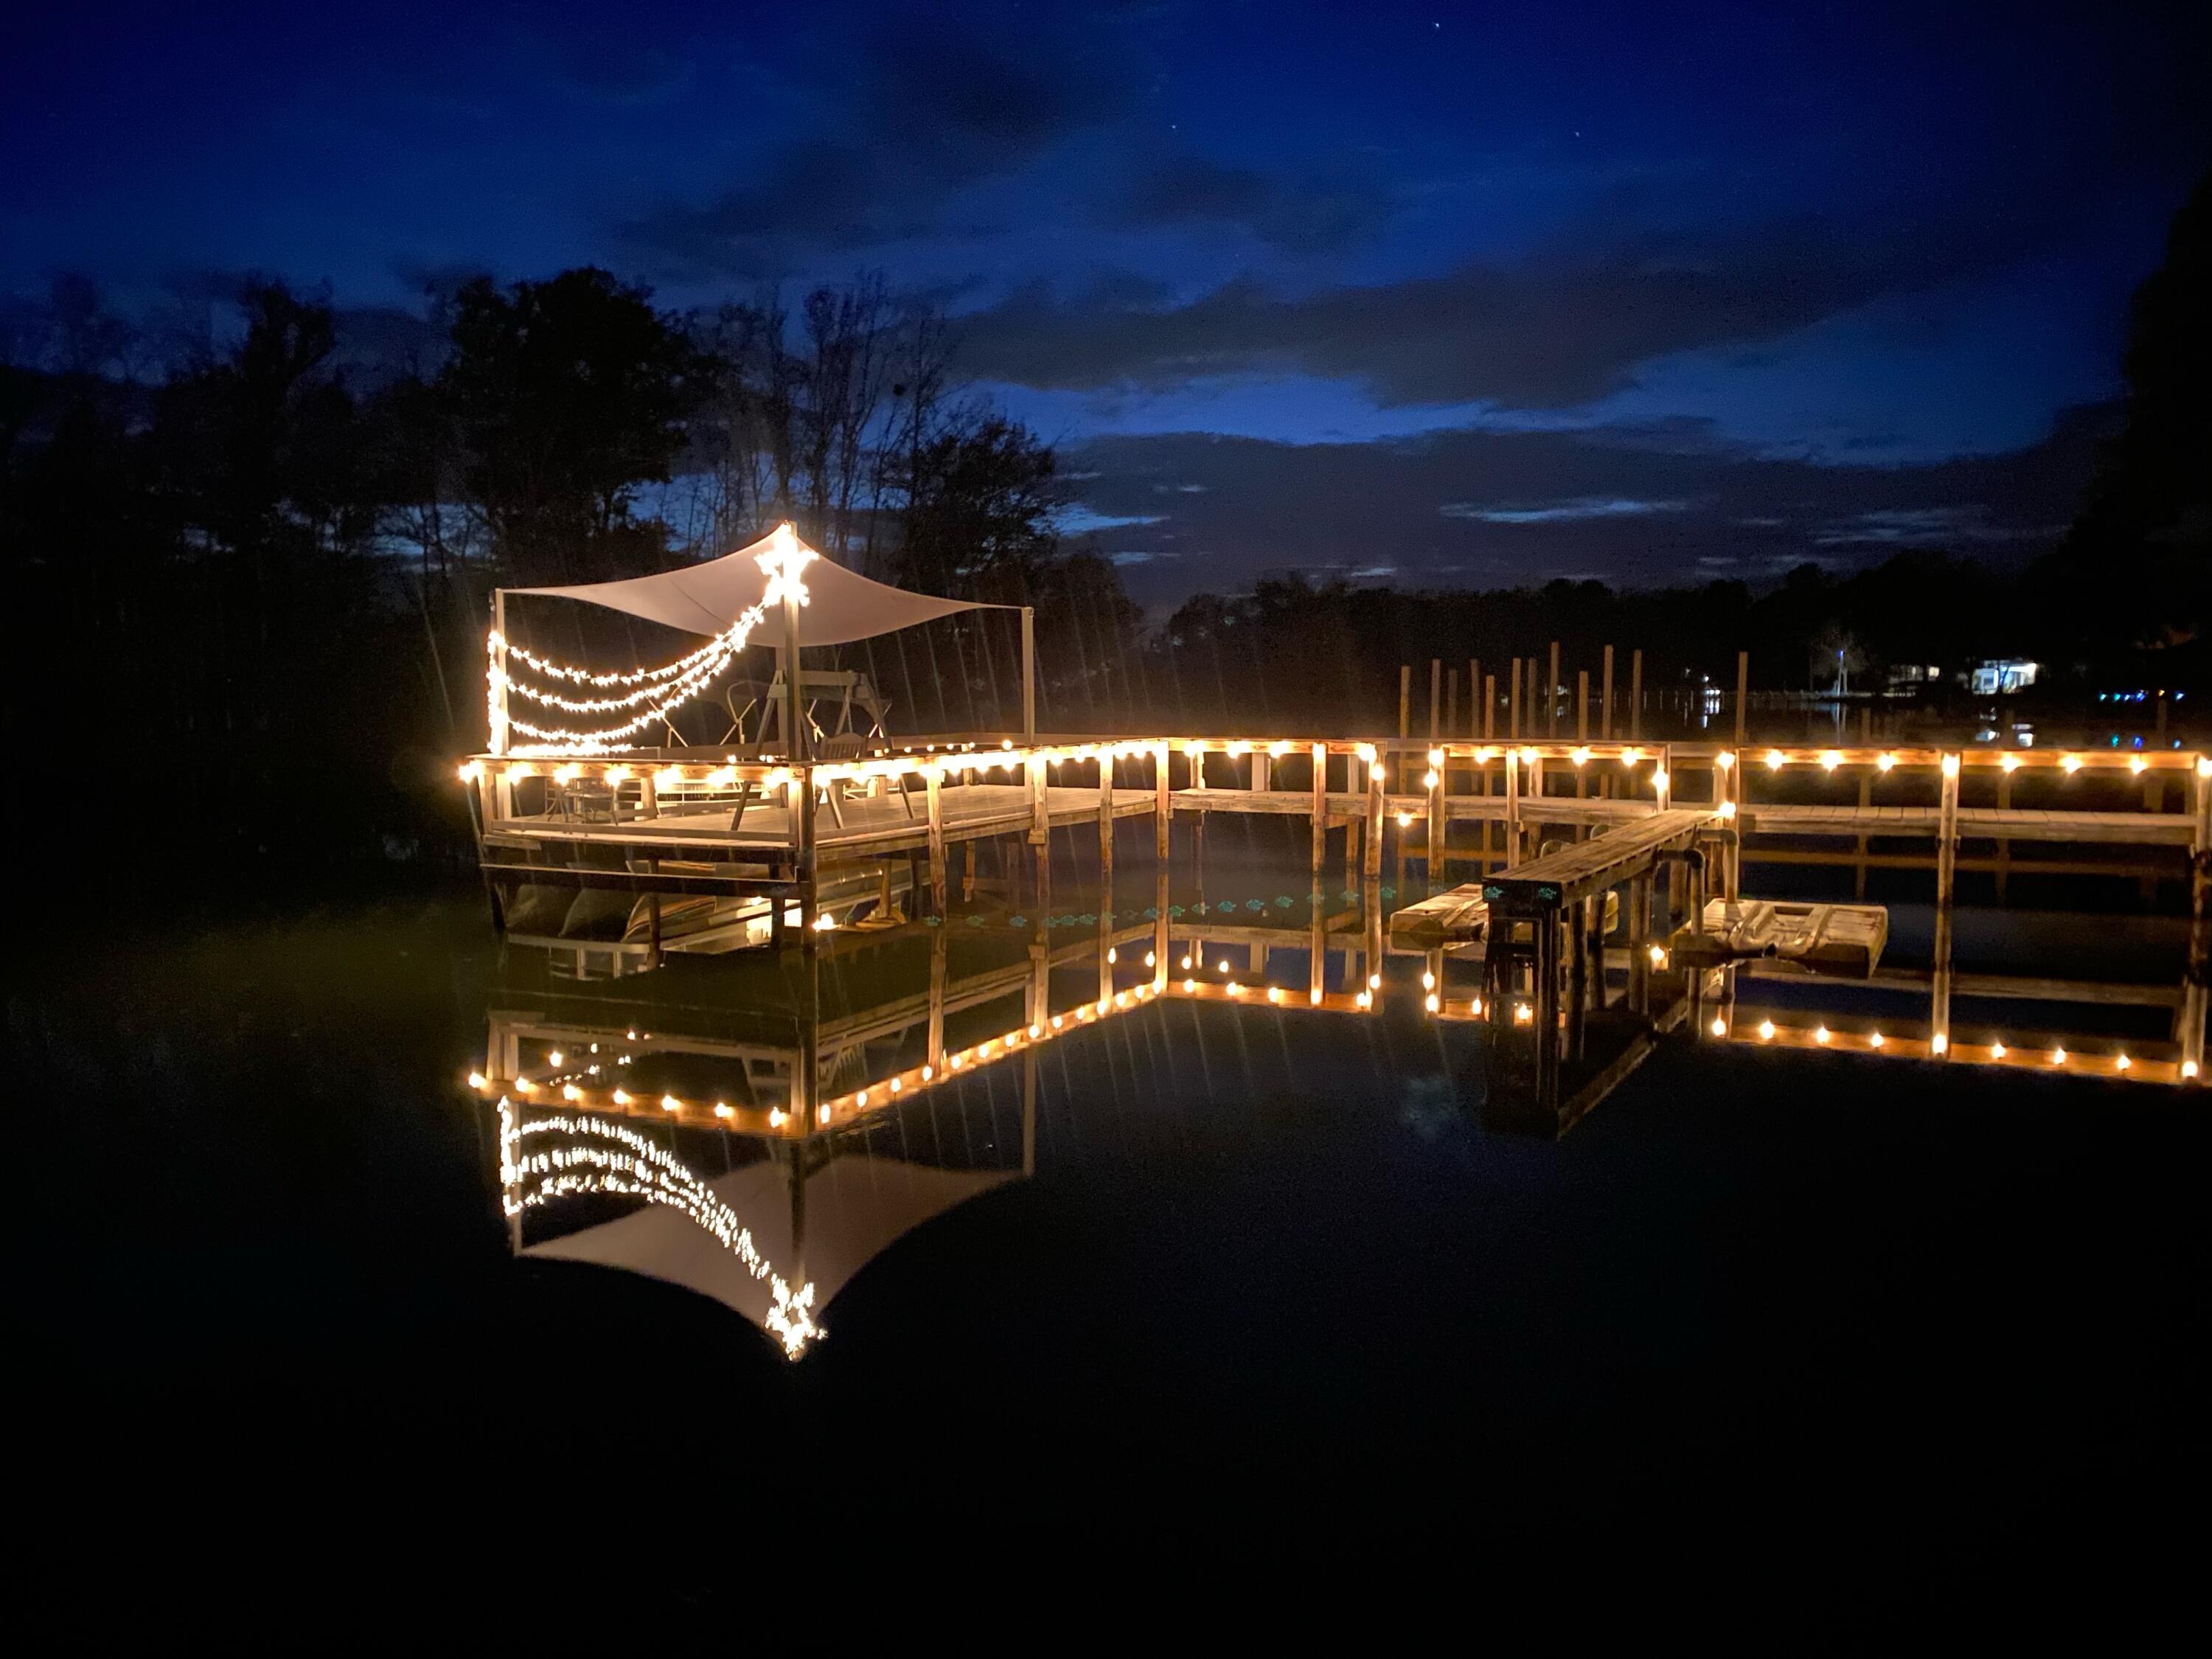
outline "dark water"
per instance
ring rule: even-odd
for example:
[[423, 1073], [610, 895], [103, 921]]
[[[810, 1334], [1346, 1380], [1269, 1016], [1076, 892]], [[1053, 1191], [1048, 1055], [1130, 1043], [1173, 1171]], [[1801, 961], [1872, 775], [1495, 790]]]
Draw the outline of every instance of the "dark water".
[[[500, 948], [467, 894], [242, 925], [104, 928], [43, 950], [9, 997], [18, 1128], [16, 1342], [27, 1431], [64, 1472], [40, 1498], [64, 1528], [130, 1511], [174, 1553], [208, 1548], [207, 1506], [248, 1511], [257, 1544], [453, 1527], [485, 1548], [544, 1533], [627, 1552], [642, 1531], [688, 1547], [649, 1555], [652, 1595], [713, 1602], [757, 1589], [709, 1540], [848, 1563], [863, 1546], [975, 1573], [1042, 1540], [1143, 1540], [1203, 1573], [1218, 1548], [1425, 1563], [1662, 1567], [1687, 1592], [1712, 1575], [1832, 1574], [1860, 1603], [1916, 1594], [2032, 1562], [2153, 1562], [2193, 1547], [2166, 1516], [2202, 1498], [2208, 1115], [2202, 1096], [2090, 1081], [1707, 1045], [1667, 1047], [1560, 1143], [1486, 1135], [1468, 1109], [1482, 1064], [1474, 1029], [1431, 1025], [1396, 959], [1384, 1014], [1367, 1019], [1249, 1005], [1152, 1005], [1057, 1041], [1036, 1057], [1026, 1179], [1020, 1065], [984, 1066], [848, 1138], [843, 1152], [1001, 1176], [866, 1261], [819, 1312], [825, 1334], [797, 1361], [720, 1304], [633, 1273], [510, 1254], [490, 1109], [459, 1081], [485, 1059], [487, 1009], [522, 1005], [734, 1035], [793, 985], [780, 969], [708, 958], [595, 987], [552, 981], [541, 958]], [[860, 951], [830, 957], [828, 1004], [848, 1011], [897, 988], [916, 957]], [[756, 1155], [714, 1132], [646, 1127], [710, 1175]], [[493, 1590], [427, 1545], [428, 1577], [380, 1581], [384, 1595]], [[529, 1218], [533, 1241], [617, 1212], [582, 1200]], [[974, 967], [1023, 948], [996, 926], [953, 940]]]

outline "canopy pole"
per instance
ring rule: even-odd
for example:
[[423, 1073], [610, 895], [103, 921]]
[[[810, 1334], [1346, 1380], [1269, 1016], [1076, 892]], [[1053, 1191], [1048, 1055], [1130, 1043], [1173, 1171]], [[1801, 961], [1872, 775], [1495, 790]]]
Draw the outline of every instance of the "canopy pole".
[[786, 682], [784, 720], [787, 753], [789, 759], [800, 764], [808, 761], [810, 748], [800, 689], [799, 600], [795, 583], [787, 581], [782, 599], [786, 666]]
[[1023, 684], [1023, 736], [1025, 744], [1034, 745], [1036, 738], [1034, 632], [1034, 608], [1024, 605], [1021, 611], [1021, 657]]
[[496, 756], [507, 753], [509, 742], [509, 695], [507, 673], [507, 658], [506, 611], [507, 589], [495, 588], [492, 597], [492, 626], [494, 639], [491, 652], [491, 691], [487, 751]]

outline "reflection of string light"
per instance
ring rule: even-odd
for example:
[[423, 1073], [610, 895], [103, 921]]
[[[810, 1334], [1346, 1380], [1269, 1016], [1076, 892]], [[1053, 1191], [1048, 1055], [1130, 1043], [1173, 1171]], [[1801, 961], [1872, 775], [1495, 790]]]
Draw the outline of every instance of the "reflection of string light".
[[[734, 1255], [755, 1279], [769, 1279], [773, 1304], [764, 1322], [782, 1344], [787, 1358], [796, 1358], [821, 1332], [811, 1315], [816, 1288], [811, 1281], [794, 1292], [758, 1250], [739, 1217], [697, 1176], [671, 1153], [624, 1126], [595, 1118], [555, 1115], [520, 1123], [507, 1097], [499, 1101], [502, 1208], [510, 1218], [565, 1194], [600, 1193], [631, 1197], [678, 1211]], [[535, 1153], [524, 1151], [528, 1139], [568, 1136], [572, 1143]]]

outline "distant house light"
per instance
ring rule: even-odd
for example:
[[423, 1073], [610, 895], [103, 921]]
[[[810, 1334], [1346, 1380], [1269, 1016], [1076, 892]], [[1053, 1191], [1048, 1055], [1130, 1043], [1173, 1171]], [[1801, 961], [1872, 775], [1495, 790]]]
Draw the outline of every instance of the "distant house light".
[[1974, 695], [2008, 695], [2035, 684], [2041, 665], [2032, 660], [2012, 659], [1984, 659], [1971, 672], [1970, 687]]

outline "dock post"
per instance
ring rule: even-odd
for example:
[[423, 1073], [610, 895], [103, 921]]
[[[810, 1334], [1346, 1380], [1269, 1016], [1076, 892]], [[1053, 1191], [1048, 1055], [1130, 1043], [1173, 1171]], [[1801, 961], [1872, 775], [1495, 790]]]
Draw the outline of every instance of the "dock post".
[[927, 819], [928, 880], [932, 913], [942, 921], [947, 914], [947, 856], [942, 811], [942, 767], [933, 763], [923, 768]]
[[1156, 994], [1164, 990], [1167, 984], [1170, 947], [1170, 920], [1169, 913], [1170, 890], [1169, 866], [1164, 859], [1157, 866], [1154, 884], [1155, 897], [1152, 950], [1152, 984]]
[[1310, 816], [1311, 872], [1316, 892], [1319, 893], [1326, 856], [1327, 829], [1327, 750], [1324, 744], [1316, 744], [1311, 746], [1312, 770]]
[[1600, 726], [1601, 740], [1610, 741], [1613, 736], [1613, 671], [1614, 647], [1609, 643], [1602, 648], [1601, 710]]
[[1547, 679], [1544, 690], [1545, 712], [1545, 730], [1547, 738], [1556, 738], [1560, 666], [1560, 642], [1555, 639], [1549, 645]]
[[1432, 894], [1442, 890], [1446, 884], [1445, 866], [1448, 861], [1448, 823], [1449, 748], [1441, 743], [1431, 752], [1433, 782], [1429, 790], [1427, 840], [1425, 848], [1428, 890]]
[[1511, 667], [1509, 711], [1509, 738], [1516, 742], [1521, 735], [1521, 724], [1522, 659], [1516, 656], [1511, 659]]
[[1041, 917], [1048, 911], [1049, 903], [1049, 839], [1050, 820], [1047, 769], [1036, 750], [1031, 749], [1024, 767], [1031, 802], [1031, 825], [1027, 836], [1035, 851], [1035, 900]]
[[1380, 895], [1383, 825], [1386, 804], [1387, 775], [1384, 759], [1376, 748], [1367, 750], [1367, 795], [1363, 865], [1359, 886], [1364, 927], [1365, 969], [1370, 976], [1380, 975], [1382, 964], [1383, 927]]
[[1023, 740], [1025, 745], [1034, 747], [1036, 739], [1034, 608], [1025, 605], [1021, 611], [1021, 647], [1023, 684]]
[[1536, 1092], [1538, 1107], [1556, 1121], [1559, 1093], [1560, 1043], [1561, 921], [1557, 912], [1544, 911], [1534, 920], [1536, 984], [1533, 988], [1534, 1036], [1536, 1045]]
[[1641, 738], [1641, 706], [1643, 669], [1643, 654], [1639, 647], [1632, 651], [1630, 697], [1630, 720], [1629, 737], [1632, 742]]
[[2197, 763], [2191, 866], [2191, 929], [2187, 975], [2181, 1010], [2181, 1056], [2184, 1080], [2201, 1081], [2205, 1056], [2208, 1013], [2212, 1013], [2212, 759], [2200, 757]]
[[1507, 869], [1516, 867], [1520, 861], [1519, 757], [1516, 750], [1509, 747], [1504, 757], [1505, 822], [1504, 856]]
[[1737, 658], [1737, 679], [1735, 705], [1735, 742], [1740, 750], [1746, 741], [1747, 702], [1748, 652], [1740, 650]]
[[[1576, 737], [1578, 744], [1587, 743], [1589, 735], [1589, 675], [1587, 668], [1577, 671], [1577, 714]], [[1577, 767], [1576, 792], [1578, 799], [1587, 795], [1586, 768]], [[1583, 826], [1585, 834], [1588, 826]]]
[[1947, 1058], [1949, 1045], [1949, 1016], [1953, 965], [1953, 912], [1958, 833], [1958, 817], [1961, 759], [1955, 752], [1942, 756], [1938, 837], [1936, 854], [1936, 905], [1935, 922], [1935, 955], [1930, 1022], [1930, 1049], [1936, 1058]]
[[1442, 686], [1443, 665], [1440, 659], [1431, 659], [1428, 735], [1433, 740], [1440, 735], [1440, 704]]
[[[1154, 785], [1155, 850], [1156, 860], [1164, 878], [1169, 867], [1172, 807], [1170, 748], [1164, 743], [1155, 744], [1152, 750], [1155, 771]], [[1159, 952], [1164, 960], [1164, 948]]]
[[1408, 735], [1409, 725], [1410, 676], [1411, 671], [1410, 665], [1401, 665], [1399, 689], [1397, 732], [1401, 738]]

